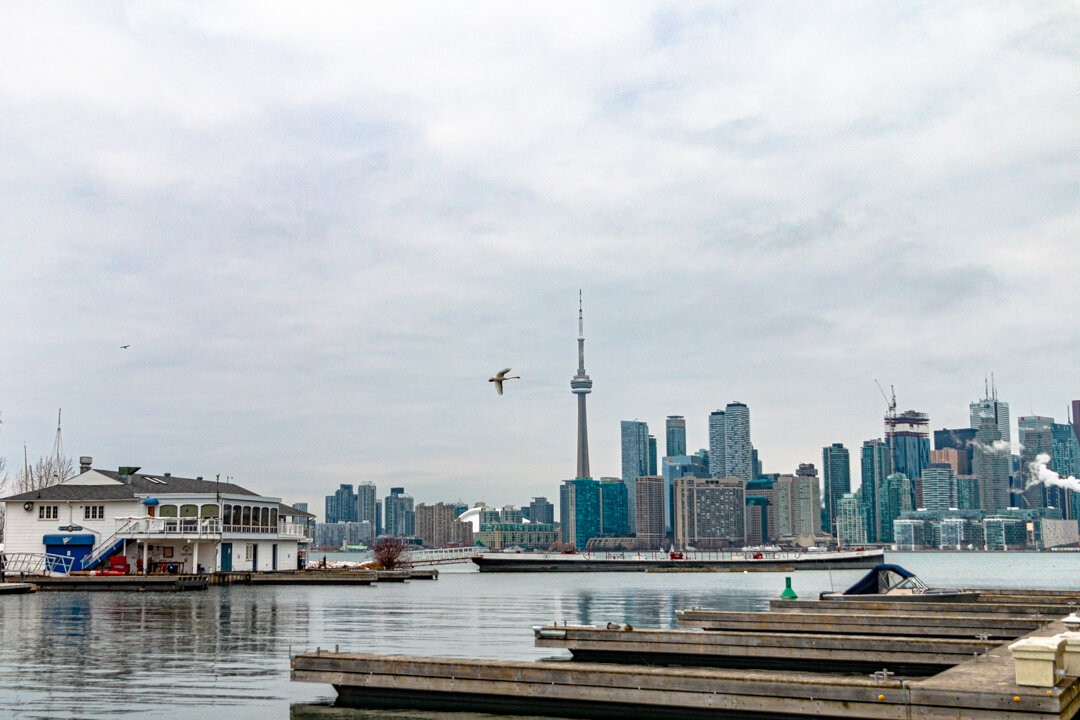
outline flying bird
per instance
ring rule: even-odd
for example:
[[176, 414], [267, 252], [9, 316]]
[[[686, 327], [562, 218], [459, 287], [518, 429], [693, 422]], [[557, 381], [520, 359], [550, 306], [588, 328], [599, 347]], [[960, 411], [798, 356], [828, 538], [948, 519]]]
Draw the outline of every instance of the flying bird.
[[119, 347], [122, 349], [126, 349], [130, 348], [130, 344], [126, 344]]
[[503, 381], [511, 379], [520, 379], [520, 376], [508, 376], [506, 375], [512, 368], [505, 368], [497, 373], [494, 377], [489, 378], [489, 382], [493, 382], [499, 395], [503, 395]]

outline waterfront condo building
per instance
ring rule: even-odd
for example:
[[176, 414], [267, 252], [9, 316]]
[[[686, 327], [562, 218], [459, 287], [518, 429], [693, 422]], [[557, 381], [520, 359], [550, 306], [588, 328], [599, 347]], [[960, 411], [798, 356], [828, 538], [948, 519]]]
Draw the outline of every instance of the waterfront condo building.
[[629, 531], [628, 506], [628, 489], [621, 478], [602, 477], [600, 481], [601, 515], [601, 536], [618, 537], [626, 536]]
[[359, 520], [357, 497], [351, 484], [341, 484], [335, 493], [325, 497], [325, 519], [326, 523], [347, 522], [355, 522]]
[[561, 540], [580, 550], [584, 549], [589, 539], [602, 536], [600, 483], [590, 478], [576, 478], [564, 482], [560, 488], [560, 512]]
[[116, 471], [92, 469], [89, 456], [80, 459], [80, 473], [64, 482], [3, 498], [5, 517], [5, 554], [9, 560], [18, 555], [46, 556], [54, 573], [124, 566], [131, 572], [267, 571], [297, 568], [310, 541], [307, 521], [314, 516], [281, 503], [279, 498], [262, 496], [234, 483], [138, 472], [139, 467], [123, 467]]
[[415, 508], [416, 533], [425, 547], [434, 548], [444, 547], [454, 543], [454, 524], [457, 518], [455, 504], [441, 502], [432, 505], [421, 503], [417, 504]]
[[[861, 488], [863, 508], [866, 514], [865, 519], [867, 542], [872, 543], [881, 542], [885, 532], [882, 528], [881, 498], [886, 478], [892, 473], [892, 462], [890, 449], [882, 439], [871, 439], [863, 442], [861, 449]], [[887, 533], [891, 534], [891, 525]]]
[[839, 510], [839, 500], [845, 494], [850, 492], [850, 457], [848, 449], [841, 443], [835, 443], [823, 448], [823, 461], [824, 505], [821, 525], [824, 532], [834, 534], [833, 521]]
[[715, 549], [743, 547], [746, 543], [746, 483], [740, 478], [732, 477], [722, 478], [683, 476], [675, 479], [675, 512], [674, 545], [679, 548]]
[[957, 488], [956, 475], [951, 466], [945, 463], [932, 463], [923, 470], [922, 484], [923, 492], [923, 508], [932, 512], [947, 512], [950, 508], [957, 508]]
[[376, 518], [378, 506], [376, 492], [376, 486], [370, 482], [362, 482], [357, 485], [356, 493], [358, 509], [358, 519], [361, 523], [365, 521], [370, 523], [373, 530], [376, 529], [378, 524]]
[[646, 550], [655, 550], [661, 548], [665, 537], [664, 526], [664, 478], [656, 475], [645, 475], [635, 479], [636, 490], [635, 495], [635, 510], [637, 531], [636, 536], [639, 549]]
[[411, 537], [415, 535], [415, 518], [414, 501], [412, 497], [404, 492], [404, 488], [391, 488], [390, 493], [384, 500], [385, 514], [385, 531], [387, 535], [398, 537]]
[[530, 522], [549, 524], [554, 524], [554, 505], [544, 497], [533, 497], [529, 505], [529, 516]]
[[867, 541], [866, 536], [865, 515], [858, 492], [854, 493], [844, 493], [839, 502], [836, 517], [836, 528], [835, 532], [839, 548], [864, 545]]

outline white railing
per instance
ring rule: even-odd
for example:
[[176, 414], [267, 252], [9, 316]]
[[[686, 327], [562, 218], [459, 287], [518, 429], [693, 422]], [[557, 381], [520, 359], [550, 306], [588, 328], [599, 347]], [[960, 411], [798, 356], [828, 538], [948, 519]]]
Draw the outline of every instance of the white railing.
[[305, 538], [308, 534], [308, 525], [305, 523], [297, 523], [281, 522], [278, 527], [278, 534], [280, 537], [297, 538]]
[[153, 535], [195, 536], [202, 538], [211, 538], [215, 539], [221, 534], [221, 527], [217, 518], [173, 518], [145, 517], [143, 518], [116, 518], [118, 525], [116, 536], [121, 537], [133, 537]]
[[21, 573], [39, 575], [66, 574], [70, 572], [74, 558], [68, 556], [40, 553], [12, 553], [4, 555], [4, 573]]
[[411, 549], [403, 553], [403, 561], [413, 565], [428, 565], [458, 563], [471, 560], [474, 555], [485, 552], [491, 552], [488, 548], [480, 546], [472, 546], [468, 547], [429, 549]]
[[218, 518], [144, 518], [116, 518], [117, 530], [113, 537], [129, 538], [151, 536], [169, 536], [219, 539], [222, 533], [274, 535], [290, 538], [303, 538], [308, 536], [306, 524], [298, 523], [279, 522], [277, 526], [257, 526], [226, 524], [222, 525]]

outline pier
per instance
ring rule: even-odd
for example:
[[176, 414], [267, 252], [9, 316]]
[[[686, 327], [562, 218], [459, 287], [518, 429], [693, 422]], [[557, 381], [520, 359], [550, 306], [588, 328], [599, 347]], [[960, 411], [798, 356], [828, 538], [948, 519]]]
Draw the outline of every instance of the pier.
[[[524, 662], [354, 654], [319, 650], [292, 658], [292, 680], [334, 685], [340, 707], [475, 711], [592, 718], [832, 718], [965, 720], [1074, 720], [1080, 711], [1080, 671], [1061, 654], [1080, 643], [1067, 633], [1061, 620], [1080, 604], [1079, 593], [986, 592], [975, 602], [952, 603], [876, 601], [775, 601], [768, 612], [725, 612], [696, 609], [678, 613], [678, 630], [632, 628], [614, 623], [604, 627], [557, 624], [534, 627], [535, 646], [569, 651], [574, 659]], [[1051, 645], [1049, 667], [1038, 665], [1048, 680], [1032, 682], [1023, 652], [1009, 647], [1024, 637], [1023, 647]]]

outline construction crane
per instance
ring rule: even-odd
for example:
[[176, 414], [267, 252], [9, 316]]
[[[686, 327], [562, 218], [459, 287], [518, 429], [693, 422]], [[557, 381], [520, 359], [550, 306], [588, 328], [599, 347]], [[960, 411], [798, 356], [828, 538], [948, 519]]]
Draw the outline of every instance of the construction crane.
[[880, 382], [875, 379], [874, 381], [886, 402], [888, 407], [886, 418], [895, 418], [897, 405], [894, 386], [890, 385], [891, 397], [887, 396]]

